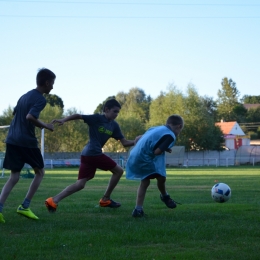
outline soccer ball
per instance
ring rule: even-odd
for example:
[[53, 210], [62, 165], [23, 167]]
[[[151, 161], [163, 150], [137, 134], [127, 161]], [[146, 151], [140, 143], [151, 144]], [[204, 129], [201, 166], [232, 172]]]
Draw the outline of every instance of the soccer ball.
[[231, 196], [231, 190], [229, 186], [227, 184], [223, 183], [218, 183], [214, 185], [211, 190], [211, 195], [214, 201], [221, 203], [223, 203], [229, 200]]

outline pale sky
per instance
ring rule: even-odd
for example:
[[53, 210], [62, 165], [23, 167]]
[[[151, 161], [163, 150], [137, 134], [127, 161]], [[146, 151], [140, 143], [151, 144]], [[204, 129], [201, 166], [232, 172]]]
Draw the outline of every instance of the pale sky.
[[216, 99], [218, 89], [221, 89], [221, 80], [225, 77], [232, 78], [241, 94], [240, 98], [244, 95], [260, 95], [260, 73], [259, 69], [260, 57], [260, 1], [252, 0], [185, 1], [155, 0], [132, 1], [128, 0], [79, 1], [22, 1], [0, 1], [0, 65], [1, 87], [0, 115], [10, 104], [13, 108], [21, 95], [36, 87], [35, 78], [38, 69], [44, 67], [53, 71], [57, 77], [52, 93], [62, 98], [66, 109], [75, 108], [85, 114], [91, 114], [99, 104], [109, 96], [115, 95], [120, 91], [128, 92], [131, 87], [139, 87], [154, 99], [163, 91], [167, 91], [167, 86], [172, 83], [185, 93], [188, 83], [194, 84], [200, 96], [206, 95]]

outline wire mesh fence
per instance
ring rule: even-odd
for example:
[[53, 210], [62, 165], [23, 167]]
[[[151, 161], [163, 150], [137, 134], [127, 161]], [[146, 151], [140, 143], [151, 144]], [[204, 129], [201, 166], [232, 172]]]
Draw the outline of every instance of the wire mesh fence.
[[[241, 146], [238, 150], [217, 152], [218, 151], [191, 152], [185, 152], [183, 147], [177, 147], [173, 150], [171, 154], [166, 153], [166, 159], [165, 164], [169, 167], [181, 167], [204, 166], [209, 166], [218, 167], [222, 166], [227, 167], [231, 166], [248, 165], [260, 165], [260, 146]], [[45, 159], [44, 162], [45, 168], [57, 168], [76, 167], [80, 167], [80, 158], [76, 159]], [[109, 156], [119, 165], [123, 168], [125, 168], [127, 161], [127, 155], [123, 154], [121, 155], [117, 153], [111, 153], [107, 155]], [[3, 152], [0, 156], [0, 178], [3, 178], [5, 174], [5, 170], [3, 167], [4, 156]], [[25, 164], [23, 168], [22, 172], [28, 172], [31, 168], [29, 165]]]

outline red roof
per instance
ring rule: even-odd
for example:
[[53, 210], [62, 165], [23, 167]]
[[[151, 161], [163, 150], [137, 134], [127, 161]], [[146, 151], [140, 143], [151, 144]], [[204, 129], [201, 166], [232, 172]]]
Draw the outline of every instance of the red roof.
[[233, 122], [219, 122], [214, 124], [217, 126], [219, 126], [224, 135], [226, 135], [230, 134], [231, 131], [234, 126], [237, 122], [235, 121], [231, 121]]

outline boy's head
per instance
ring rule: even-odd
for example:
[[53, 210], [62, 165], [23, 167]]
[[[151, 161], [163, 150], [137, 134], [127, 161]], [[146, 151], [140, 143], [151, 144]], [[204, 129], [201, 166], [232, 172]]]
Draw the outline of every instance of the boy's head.
[[184, 121], [182, 117], [178, 115], [173, 115], [169, 116], [166, 122], [166, 125], [170, 126], [175, 135], [178, 136], [182, 130], [184, 126]]
[[107, 100], [103, 107], [103, 113], [105, 114], [106, 118], [110, 120], [114, 120], [118, 115], [121, 108], [121, 106], [117, 100], [113, 99], [108, 99], [110, 100]]
[[40, 69], [39, 70], [36, 77], [36, 83], [38, 87], [42, 87], [46, 88], [45, 92], [44, 93], [48, 94], [51, 90], [53, 87], [54, 82], [56, 78], [56, 76], [53, 72], [48, 69], [44, 68]]

